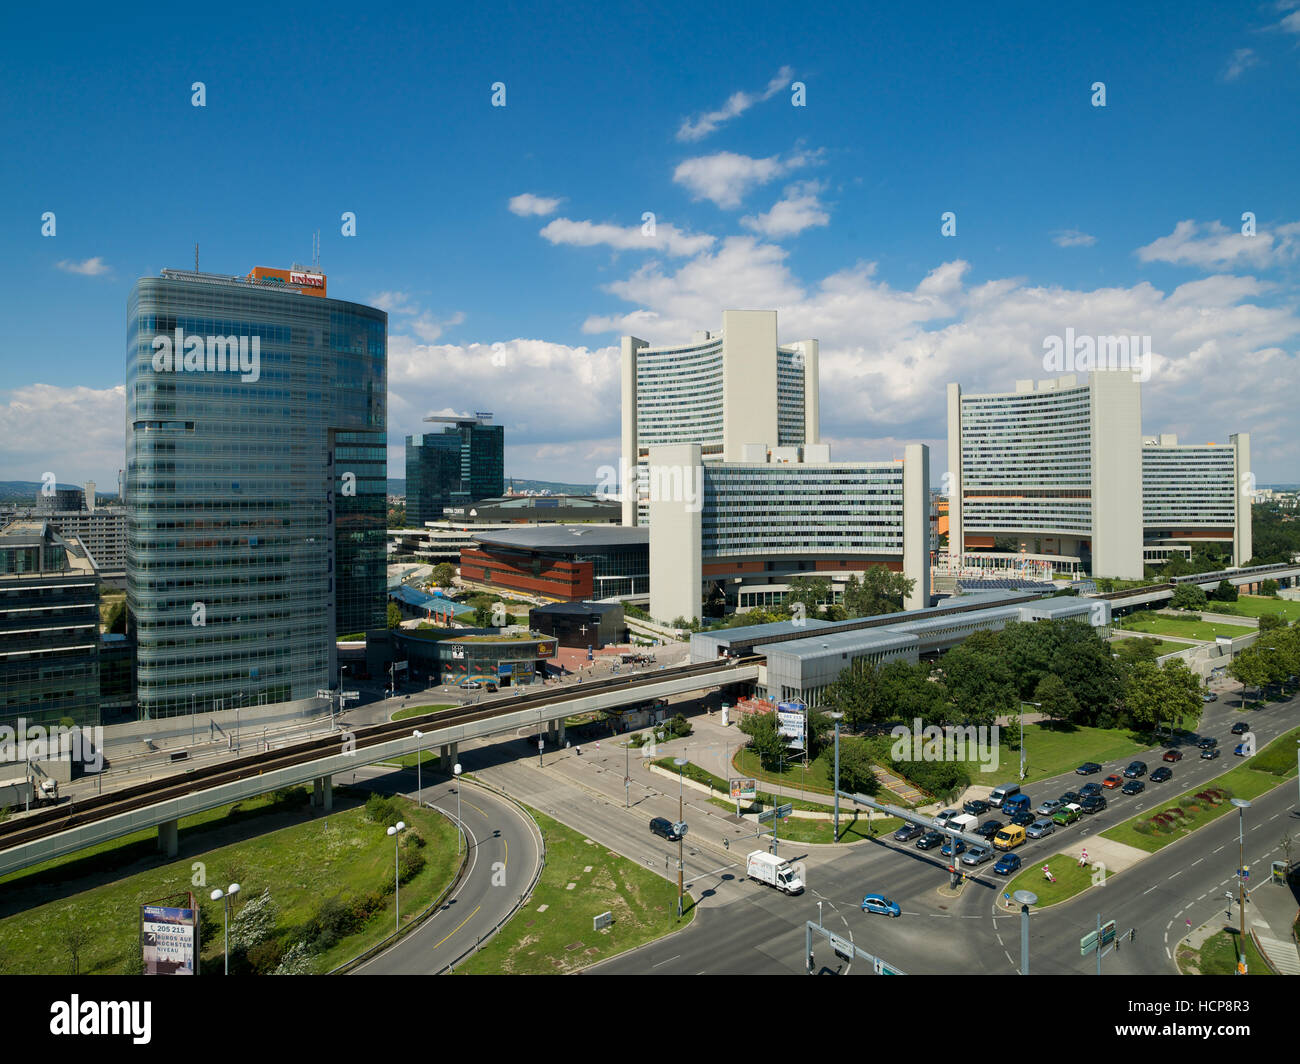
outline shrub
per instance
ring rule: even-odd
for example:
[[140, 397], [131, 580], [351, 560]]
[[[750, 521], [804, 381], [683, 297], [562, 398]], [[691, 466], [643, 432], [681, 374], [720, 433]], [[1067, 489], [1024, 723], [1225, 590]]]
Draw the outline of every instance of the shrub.
[[284, 946], [278, 939], [270, 938], [251, 948], [246, 953], [254, 974], [269, 974], [279, 967], [284, 953]]
[[406, 849], [400, 853], [398, 864], [399, 868], [399, 879], [401, 883], [407, 883], [420, 873], [427, 863], [425, 857], [418, 850]]
[[386, 827], [395, 825], [401, 818], [401, 812], [400, 807], [396, 799], [371, 792], [365, 803], [365, 816], [369, 821]]
[[281, 961], [277, 967], [271, 974], [276, 975], [298, 975], [309, 974], [311, 970], [311, 952], [306, 942], [297, 942], [284, 951]]

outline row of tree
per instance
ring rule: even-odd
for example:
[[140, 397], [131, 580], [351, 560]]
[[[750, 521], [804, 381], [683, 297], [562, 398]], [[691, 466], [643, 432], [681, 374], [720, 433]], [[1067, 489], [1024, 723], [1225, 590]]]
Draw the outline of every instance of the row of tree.
[[1276, 616], [1265, 616], [1260, 618], [1259, 634], [1255, 643], [1238, 654], [1228, 667], [1229, 675], [1248, 686], [1258, 688], [1282, 683], [1300, 674], [1300, 620], [1289, 626]]

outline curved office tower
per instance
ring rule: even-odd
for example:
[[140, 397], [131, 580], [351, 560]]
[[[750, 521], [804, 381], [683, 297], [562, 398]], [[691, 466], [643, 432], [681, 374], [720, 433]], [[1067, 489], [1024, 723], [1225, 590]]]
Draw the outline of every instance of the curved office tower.
[[138, 700], [142, 719], [310, 698], [335, 681], [335, 637], [385, 625], [386, 423], [386, 313], [375, 308], [325, 297], [325, 276], [295, 267], [293, 271], [257, 268], [245, 278], [172, 270], [136, 282], [128, 302], [126, 451], [128, 604], [136, 636]]

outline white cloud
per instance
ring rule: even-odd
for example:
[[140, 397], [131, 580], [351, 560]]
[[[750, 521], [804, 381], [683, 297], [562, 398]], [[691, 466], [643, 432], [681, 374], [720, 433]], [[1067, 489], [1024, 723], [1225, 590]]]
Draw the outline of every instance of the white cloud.
[[1235, 50], [1223, 75], [1224, 81], [1234, 81], [1246, 70], [1253, 66], [1258, 65], [1259, 60], [1251, 48], [1243, 48]]
[[784, 160], [776, 156], [761, 159], [726, 151], [710, 155], [690, 158], [679, 164], [674, 171], [673, 180], [688, 189], [694, 200], [709, 199], [722, 208], [736, 208], [751, 188], [770, 182], [794, 170], [820, 161], [820, 153], [796, 152]]
[[[1300, 11], [1294, 11], [1286, 16], [1273, 28], [1278, 29], [1289, 33], [1300, 34]], [[1279, 5], [1279, 10], [1285, 9]]]
[[741, 218], [742, 225], [770, 238], [777, 239], [798, 234], [808, 228], [828, 225], [830, 217], [819, 198], [822, 188], [821, 183], [811, 181], [792, 185], [786, 189], [783, 199], [779, 201], [766, 213], [755, 216], [746, 216]]
[[531, 193], [525, 193], [513, 197], [507, 202], [512, 213], [521, 216], [544, 216], [553, 213], [563, 201], [559, 198], [552, 198], [540, 197]]
[[761, 93], [749, 93], [738, 91], [732, 94], [721, 109], [701, 114], [695, 118], [684, 119], [676, 135], [679, 141], [693, 142], [706, 138], [722, 124], [743, 113], [755, 104], [767, 100], [789, 85], [793, 70], [788, 66], [782, 66]]
[[712, 246], [716, 238], [706, 234], [685, 234], [669, 223], [656, 223], [653, 235], [647, 235], [641, 226], [622, 227], [610, 224], [563, 218], [556, 218], [540, 230], [540, 235], [552, 243], [584, 247], [607, 245], [617, 250], [654, 250], [673, 256], [694, 255]]
[[412, 303], [409, 293], [393, 291], [384, 291], [371, 296], [369, 301], [372, 306], [390, 313], [415, 313], [418, 308]]
[[1247, 236], [1216, 221], [1199, 224], [1193, 220], [1184, 220], [1177, 223], [1173, 232], [1137, 249], [1138, 258], [1144, 262], [1162, 262], [1213, 269], [1236, 266], [1244, 268], [1263, 269], [1294, 260], [1300, 252], [1300, 222], [1281, 225], [1270, 231], [1259, 227], [1255, 236]]
[[427, 343], [431, 343], [439, 339], [445, 329], [463, 323], [466, 316], [461, 312], [457, 312], [445, 321], [438, 321], [427, 311], [422, 313], [409, 323], [409, 327], [414, 331], [419, 338]]
[[40, 480], [43, 472], [54, 472], [58, 483], [79, 484], [93, 478], [104, 491], [116, 492], [117, 474], [124, 461], [125, 385], [104, 389], [76, 386], [66, 387], [37, 383], [4, 392], [0, 404], [0, 453], [5, 454], [5, 476], [12, 480]]
[[100, 276], [110, 273], [112, 269], [97, 256], [79, 262], [68, 260], [60, 260], [55, 267], [66, 272], [86, 276]]
[[1053, 231], [1052, 236], [1053, 243], [1060, 247], [1090, 246], [1096, 243], [1096, 237], [1076, 229]]

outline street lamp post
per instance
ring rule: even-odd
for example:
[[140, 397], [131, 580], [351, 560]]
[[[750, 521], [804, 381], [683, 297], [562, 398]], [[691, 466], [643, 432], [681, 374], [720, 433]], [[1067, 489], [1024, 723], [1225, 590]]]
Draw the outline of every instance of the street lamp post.
[[456, 780], [457, 808], [458, 842], [458, 856], [461, 852], [462, 839], [464, 834], [463, 825], [461, 819], [461, 790], [459, 781], [462, 771], [462, 766], [457, 762], [452, 769]]
[[1038, 902], [1037, 896], [1033, 892], [1025, 890], [1017, 890], [1012, 899], [1021, 905], [1021, 974], [1026, 976], [1030, 974], [1029, 961], [1029, 917], [1030, 907]]
[[834, 711], [829, 714], [834, 721], [834, 817], [833, 842], [838, 844], [840, 819], [839, 814], [839, 793], [840, 789], [839, 772], [839, 745], [841, 721], [844, 715], [842, 711]]
[[1026, 756], [1024, 744], [1023, 717], [1023, 706], [1028, 705], [1041, 709], [1041, 703], [1032, 702], [1021, 700], [1021, 710], [1017, 717], [1019, 717], [1020, 747], [1020, 759], [1019, 778], [1021, 782], [1025, 779], [1026, 771]]
[[[677, 866], [678, 881], [677, 918], [681, 918], [683, 914], [683, 894], [684, 890], [683, 879], [684, 851], [684, 841], [680, 829], [678, 833], [679, 855]], [[675, 758], [674, 763], [679, 769], [679, 829], [684, 820], [683, 769], [688, 760], [681, 758]]]
[[1251, 806], [1251, 801], [1239, 798], [1233, 798], [1231, 803], [1239, 809], [1239, 859], [1237, 871], [1240, 920], [1238, 974], [1246, 974], [1246, 954], [1245, 950], [1247, 930], [1245, 910], [1244, 819], [1245, 810]]
[[[422, 744], [417, 744], [417, 785], [418, 799], [417, 804], [422, 808]], [[413, 737], [418, 740], [422, 738], [424, 733], [418, 730], [413, 730]]]
[[229, 923], [231, 899], [239, 893], [241, 886], [237, 883], [232, 883], [224, 893], [220, 888], [212, 890], [210, 897], [214, 901], [220, 901], [224, 899], [224, 963], [225, 967], [224, 974], [229, 976]]
[[399, 851], [398, 836], [406, 827], [405, 823], [399, 820], [395, 826], [390, 826], [386, 833], [394, 838], [395, 848], [395, 917], [396, 923], [395, 930], [400, 932], [400, 894]]

